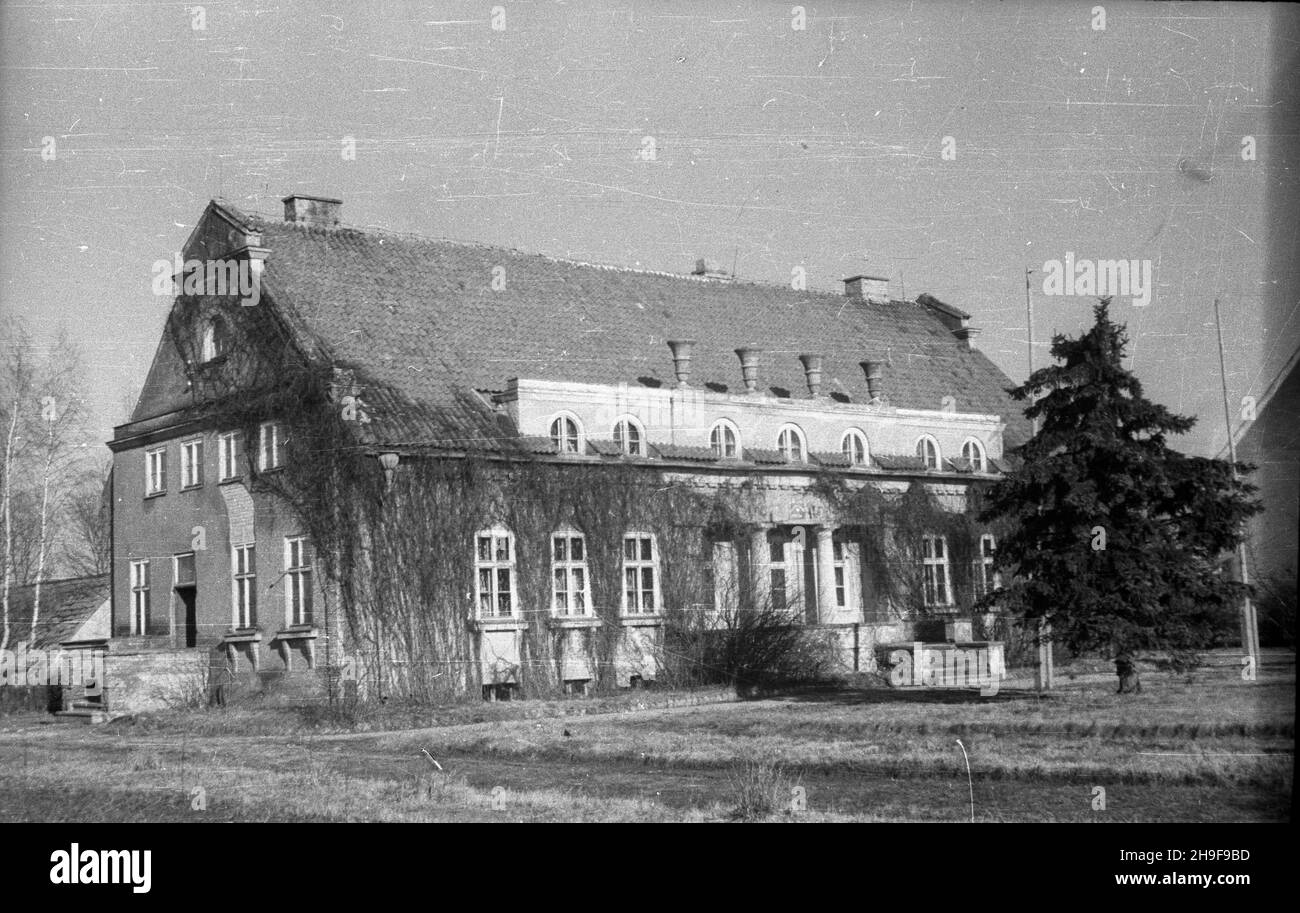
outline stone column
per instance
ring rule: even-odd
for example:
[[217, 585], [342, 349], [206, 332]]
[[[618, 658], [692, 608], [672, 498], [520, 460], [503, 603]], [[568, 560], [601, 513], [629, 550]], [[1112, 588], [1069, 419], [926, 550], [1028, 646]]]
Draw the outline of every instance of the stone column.
[[758, 524], [750, 529], [750, 573], [753, 579], [755, 605], [761, 607], [766, 605], [770, 595], [771, 582], [770, 565], [770, 546], [768, 540], [768, 531], [772, 528], [772, 524]]
[[818, 587], [817, 598], [819, 623], [828, 624], [837, 621], [838, 611], [836, 599], [833, 547], [833, 527], [826, 525], [819, 525], [816, 530], [817, 542], [816, 551]]

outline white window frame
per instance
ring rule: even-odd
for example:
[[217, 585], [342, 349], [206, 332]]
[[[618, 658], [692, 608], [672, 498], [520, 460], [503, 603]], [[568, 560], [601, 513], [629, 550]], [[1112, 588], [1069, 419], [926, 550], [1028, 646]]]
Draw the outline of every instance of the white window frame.
[[[639, 419], [631, 415], [625, 415], [618, 418], [613, 426], [612, 439], [624, 455], [642, 457], [647, 456], [647, 444], [644, 426]], [[632, 435], [623, 430], [627, 428], [635, 431], [636, 441], [632, 441]]]
[[263, 422], [259, 427], [258, 456], [258, 463], [259, 471], [264, 472], [284, 468], [284, 442], [283, 427], [279, 421]]
[[848, 604], [848, 575], [846, 559], [846, 548], [844, 542], [832, 539], [832, 562], [834, 578], [835, 600], [837, 608], [846, 608]]
[[[500, 525], [480, 530], [474, 535], [474, 549], [476, 608], [477, 617], [484, 619], [516, 617], [518, 613], [517, 586], [517, 552], [514, 534]], [[508, 572], [506, 593], [507, 611], [501, 611], [501, 598], [503, 591], [500, 584], [502, 571]], [[502, 561], [498, 556], [498, 539], [506, 541], [507, 559]], [[484, 537], [490, 540], [488, 557], [484, 557], [481, 550]], [[489, 571], [488, 588], [484, 590], [482, 577], [484, 571]], [[488, 604], [484, 605], [485, 596]]]
[[[584, 534], [575, 528], [566, 526], [554, 530], [550, 536], [552, 612], [558, 616], [585, 616], [591, 613], [590, 594], [590, 579], [585, 538]], [[581, 558], [573, 558], [573, 546], [575, 542], [581, 543]], [[564, 542], [564, 556], [560, 557], [556, 545], [557, 541]], [[558, 585], [563, 580], [563, 591]], [[560, 606], [562, 597], [566, 605]], [[575, 601], [582, 603], [574, 606]]]
[[[660, 566], [657, 539], [653, 533], [635, 530], [624, 533], [620, 585], [622, 614], [629, 616], [657, 615], [661, 613]], [[651, 586], [648, 590], [652, 604], [647, 608], [645, 601], [646, 590], [644, 573], [648, 569], [651, 573]], [[628, 576], [629, 571], [634, 573], [635, 586], [632, 591], [635, 597], [629, 601]], [[650, 559], [644, 558], [643, 544], [647, 539], [650, 544]], [[628, 552], [628, 543], [636, 543], [634, 550], [636, 557], [630, 558]]]
[[145, 493], [146, 497], [166, 494], [166, 468], [167, 446], [163, 446], [145, 450]]
[[[231, 546], [232, 604], [232, 628], [237, 630], [254, 627], [257, 622], [257, 595], [256, 548], [254, 543]], [[248, 560], [241, 562], [241, 554]]]
[[[570, 412], [561, 412], [553, 416], [548, 426], [548, 432], [552, 441], [555, 445], [558, 453], [578, 454], [582, 452], [583, 432], [583, 426], [577, 416]], [[568, 434], [564, 423], [572, 424], [572, 435]]]
[[313, 623], [314, 607], [312, 589], [314, 579], [310, 540], [307, 536], [287, 536], [284, 540], [285, 614], [285, 626], [301, 626]]
[[[963, 457], [971, 462], [976, 472], [985, 473], [988, 467], [987, 452], [983, 443], [974, 437], [969, 437], [963, 443], [961, 452]], [[973, 449], [978, 456], [978, 459], [974, 459], [968, 456], [968, 448]]]
[[[938, 470], [942, 467], [942, 453], [937, 440], [931, 435], [926, 434], [918, 438], [916, 445], [916, 455], [922, 459], [927, 469]], [[927, 444], [932, 450], [934, 459], [933, 465], [927, 455]]]
[[181, 579], [180, 566], [181, 560], [187, 558], [196, 559], [196, 552], [190, 551], [173, 555], [173, 587], [197, 586], [197, 563], [195, 560], [194, 575], [194, 579], [188, 583], [184, 583]]
[[[865, 466], [870, 464], [870, 450], [868, 440], [864, 432], [857, 428], [849, 428], [843, 435], [841, 441], [841, 453], [850, 457], [850, 463], [854, 466]], [[851, 449], [851, 442], [859, 444], [862, 452], [862, 459], [858, 460]]]
[[150, 607], [150, 559], [135, 559], [130, 562], [131, 603], [130, 608], [130, 631], [133, 636], [144, 635], [147, 630]]
[[219, 482], [229, 481], [239, 477], [238, 461], [240, 432], [236, 431], [219, 433], [217, 440], [218, 444]]
[[922, 539], [923, 600], [925, 605], [938, 607], [953, 605], [949, 559], [950, 553], [945, 535], [925, 534]]
[[[991, 533], [985, 533], [980, 536], [978, 543], [978, 553], [976, 557], [976, 568], [977, 596], [982, 596], [1001, 586], [1001, 574], [993, 570], [996, 551], [996, 537]], [[986, 552], [986, 543], [989, 547]]]
[[[788, 461], [802, 463], [807, 461], [808, 453], [806, 437], [803, 431], [797, 424], [787, 423], [779, 429], [777, 439], [777, 449], [781, 451]], [[793, 442], [797, 442], [798, 458], [794, 456]]]
[[[781, 530], [771, 530], [764, 537], [767, 550], [768, 580], [768, 590], [772, 610], [780, 612], [786, 612], [801, 617], [803, 612], [801, 583], [803, 570], [802, 552], [797, 548], [795, 539], [784, 535]], [[781, 583], [778, 588], [778, 574]]]
[[[207, 363], [228, 353], [225, 349], [218, 350], [218, 327], [223, 330], [227, 329], [223, 321], [218, 317], [212, 317], [207, 320], [204, 326], [201, 343], [201, 362]], [[228, 346], [228, 334], [225, 340]]]
[[[728, 419], [720, 419], [714, 423], [710, 431], [709, 446], [720, 459], [742, 459], [741, 437], [737, 426]], [[731, 453], [727, 454], [727, 442], [726, 435], [731, 435]]]
[[203, 461], [204, 442], [202, 438], [195, 438], [181, 442], [180, 446], [181, 466], [181, 490], [200, 488], [204, 484]]

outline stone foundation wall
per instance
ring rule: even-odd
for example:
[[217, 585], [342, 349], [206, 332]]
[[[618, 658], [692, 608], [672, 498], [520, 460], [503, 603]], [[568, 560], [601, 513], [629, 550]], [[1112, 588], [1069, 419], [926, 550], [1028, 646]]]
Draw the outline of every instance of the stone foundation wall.
[[189, 706], [202, 706], [207, 702], [208, 658], [206, 651], [179, 649], [110, 650], [105, 658], [105, 676], [104, 699], [107, 710], [112, 713], [132, 713], [183, 708]]

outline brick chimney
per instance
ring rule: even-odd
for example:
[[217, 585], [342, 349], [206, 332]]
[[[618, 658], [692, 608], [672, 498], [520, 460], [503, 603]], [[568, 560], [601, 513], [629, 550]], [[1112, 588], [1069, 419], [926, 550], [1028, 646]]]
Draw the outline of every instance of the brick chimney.
[[847, 297], [862, 299], [875, 303], [887, 303], [890, 299], [888, 278], [864, 275], [856, 275], [842, 280], [845, 284], [845, 293]]
[[283, 197], [285, 221], [326, 228], [336, 228], [340, 225], [342, 201], [338, 199], [300, 194]]
[[732, 281], [735, 277], [723, 268], [721, 264], [702, 258], [698, 258], [692, 271], [691, 275], [698, 278], [719, 281]]

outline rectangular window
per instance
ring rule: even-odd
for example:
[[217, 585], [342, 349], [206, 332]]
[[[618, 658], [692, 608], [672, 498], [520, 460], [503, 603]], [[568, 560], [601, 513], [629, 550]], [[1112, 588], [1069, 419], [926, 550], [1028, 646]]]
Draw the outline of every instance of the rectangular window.
[[573, 532], [563, 532], [553, 535], [552, 544], [553, 612], [563, 615], [586, 615], [588, 606], [587, 577], [587, 567], [584, 536]]
[[234, 594], [233, 592], [234, 615], [233, 626], [238, 629], [250, 628], [256, 625], [256, 570], [255, 549], [253, 545], [232, 547], [232, 557]]
[[504, 530], [491, 530], [478, 533], [476, 549], [476, 564], [479, 611], [481, 618], [510, 617], [514, 614], [513, 583], [515, 564], [515, 553], [512, 534]]
[[203, 484], [203, 442], [199, 440], [182, 442], [181, 449], [182, 489], [198, 487]]
[[261, 424], [259, 432], [259, 471], [268, 471], [283, 467], [283, 431], [281, 425], [277, 422], [269, 422]]
[[227, 432], [219, 435], [218, 440], [219, 472], [219, 481], [225, 481], [239, 477], [238, 461], [239, 441], [239, 432]]
[[624, 536], [624, 568], [623, 611], [627, 614], [653, 614], [658, 608], [658, 562], [653, 535], [635, 533]]
[[833, 542], [833, 561], [836, 605], [844, 608], [847, 604], [844, 546], [843, 542]]
[[285, 564], [287, 587], [286, 592], [288, 625], [307, 625], [312, 623], [312, 572], [309, 542], [305, 537], [286, 538]]
[[943, 536], [924, 536], [922, 542], [922, 559], [924, 579], [924, 600], [926, 605], [937, 606], [951, 605], [946, 540]]
[[164, 494], [166, 490], [166, 447], [147, 450], [145, 455], [146, 463], [146, 496]]
[[175, 555], [175, 566], [174, 587], [190, 587], [196, 585], [195, 553]]
[[982, 596], [1001, 586], [1000, 574], [995, 573], [993, 569], [996, 546], [995, 537], [991, 534], [985, 534], [980, 537], [979, 547], [979, 554], [976, 560], [976, 597]]
[[150, 608], [150, 584], [149, 563], [147, 559], [130, 561], [131, 617], [130, 622], [132, 635], [144, 635], [147, 631]]

